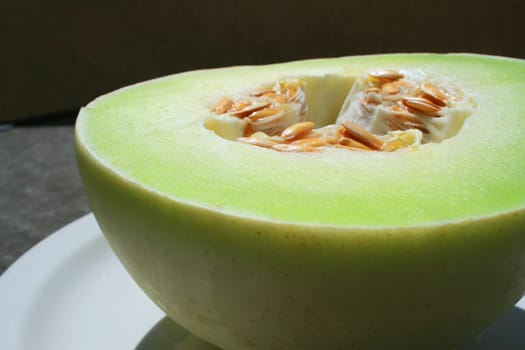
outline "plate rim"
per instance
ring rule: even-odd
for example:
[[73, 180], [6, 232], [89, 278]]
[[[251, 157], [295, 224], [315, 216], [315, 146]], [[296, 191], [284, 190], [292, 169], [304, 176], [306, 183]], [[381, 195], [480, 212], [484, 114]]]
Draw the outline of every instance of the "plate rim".
[[[104, 239], [93, 213], [88, 213], [76, 219], [55, 231], [29, 249], [12, 263], [0, 276], [0, 323], [1, 327], [0, 334], [2, 348], [9, 349], [21, 349], [21, 332], [24, 322], [24, 318], [27, 314], [33, 302], [38, 296], [39, 286], [43, 286], [62, 262], [75, 255], [78, 250], [99, 239]], [[58, 249], [63, 254], [56, 254]], [[60, 250], [61, 246], [68, 248]]]

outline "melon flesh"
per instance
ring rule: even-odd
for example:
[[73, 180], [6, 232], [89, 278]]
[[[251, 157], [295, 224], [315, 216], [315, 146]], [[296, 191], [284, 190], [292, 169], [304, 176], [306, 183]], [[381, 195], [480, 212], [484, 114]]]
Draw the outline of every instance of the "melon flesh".
[[[480, 217], [523, 207], [525, 203], [523, 148], [524, 106], [519, 102], [523, 96], [524, 74], [522, 62], [498, 59], [481, 59], [468, 56], [453, 56], [445, 60], [430, 56], [394, 56], [387, 58], [319, 61], [260, 67], [240, 67], [227, 70], [205, 71], [165, 78], [125, 89], [108, 97], [100, 98], [82, 110], [79, 126], [84, 145], [100, 162], [132, 181], [181, 201], [231, 214], [277, 221], [317, 225], [351, 226], [368, 227], [423, 225]], [[238, 144], [215, 136], [203, 123], [209, 116], [209, 104], [223, 94], [247, 89], [286, 76], [322, 75], [356, 71], [358, 77], [365, 71], [384, 66], [394, 68], [417, 68], [452, 80], [478, 102], [478, 108], [465, 123], [459, 135], [438, 145], [428, 144], [416, 152], [394, 154], [347, 152], [332, 150], [318, 154], [301, 154], [285, 155]], [[336, 105], [338, 101], [319, 101], [311, 110], [314, 119], [319, 105]]]
[[[482, 330], [520, 298], [525, 288], [525, 166], [525, 104], [525, 63], [519, 60], [475, 55], [416, 55], [367, 56], [296, 62], [266, 66], [205, 70], [175, 75], [131, 86], [99, 98], [81, 110], [76, 127], [78, 165], [93, 211], [110, 244], [137, 283], [174, 320], [211, 343], [228, 350], [259, 349], [435, 349], [458, 344]], [[311, 77], [307, 99], [309, 116], [322, 124], [333, 122], [355, 80], [367, 71], [383, 69], [418, 69], [449, 80], [472, 98], [477, 105], [455, 136], [405, 152], [351, 152], [335, 148], [313, 153], [280, 153], [220, 137], [206, 125], [213, 102], [225, 95], [240, 93], [262, 84], [290, 77]]]

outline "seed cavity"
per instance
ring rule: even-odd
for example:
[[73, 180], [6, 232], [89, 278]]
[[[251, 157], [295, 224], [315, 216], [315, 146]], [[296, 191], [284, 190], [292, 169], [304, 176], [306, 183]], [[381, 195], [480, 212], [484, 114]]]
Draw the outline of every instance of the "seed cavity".
[[356, 80], [348, 94], [333, 124], [317, 127], [315, 126], [316, 115], [308, 115], [307, 94], [307, 84], [301, 79], [286, 79], [257, 87], [243, 94], [221, 97], [211, 108], [212, 118], [207, 122], [207, 126], [226, 138], [255, 146], [282, 152], [319, 152], [328, 148], [334, 148], [355, 151], [378, 151], [389, 152], [418, 149], [421, 144], [432, 142], [439, 142], [456, 134], [461, 127], [463, 121], [475, 108], [475, 102], [458, 88], [443, 79], [437, 79], [417, 70], [403, 70], [382, 69], [369, 72]]

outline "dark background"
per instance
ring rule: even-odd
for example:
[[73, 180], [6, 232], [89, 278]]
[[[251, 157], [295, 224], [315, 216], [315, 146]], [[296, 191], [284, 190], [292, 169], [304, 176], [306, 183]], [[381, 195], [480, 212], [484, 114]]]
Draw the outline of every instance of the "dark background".
[[243, 64], [260, 64], [307, 58], [390, 52], [473, 52], [525, 58], [524, 34], [525, 2], [521, 0], [479, 1], [441, 0], [437, 1], [398, 0], [394, 1], [352, 0], [284, 1], [205, 1], [201, 0], [159, 1], [83, 1], [61, 0], [53, 1], [21, 0], [17, 1], [0, 1], [0, 66], [2, 70], [0, 81], [0, 122], [72, 111], [99, 95], [124, 85], [155, 77], [192, 69]]

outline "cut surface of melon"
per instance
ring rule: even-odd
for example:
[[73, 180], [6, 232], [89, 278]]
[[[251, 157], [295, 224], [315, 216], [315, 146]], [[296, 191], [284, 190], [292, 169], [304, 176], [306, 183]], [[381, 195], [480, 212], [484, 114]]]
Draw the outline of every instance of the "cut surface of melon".
[[[99, 165], [144, 188], [175, 200], [231, 215], [263, 220], [314, 225], [368, 227], [432, 225], [478, 218], [523, 209], [525, 205], [525, 138], [525, 106], [522, 102], [525, 91], [525, 63], [519, 60], [471, 55], [406, 55], [369, 56], [296, 62], [264, 66], [206, 70], [174, 75], [131, 86], [99, 98], [82, 109], [77, 122], [77, 139], [82, 149], [96, 159]], [[433, 77], [442, 77], [463, 91], [475, 107], [469, 110], [470, 115], [438, 142], [427, 143], [410, 152], [349, 152], [339, 148], [310, 153], [278, 152], [237, 142], [236, 126], [227, 126], [217, 133], [218, 127], [209, 124], [223, 125], [219, 119], [211, 119], [210, 104], [224, 96], [240, 94], [265, 83], [295, 77], [307, 80], [306, 104], [319, 125], [331, 124], [339, 116], [344, 119], [341, 108], [358, 80], [364, 73], [384, 69], [424, 72]], [[352, 102], [345, 103], [348, 111]]]

